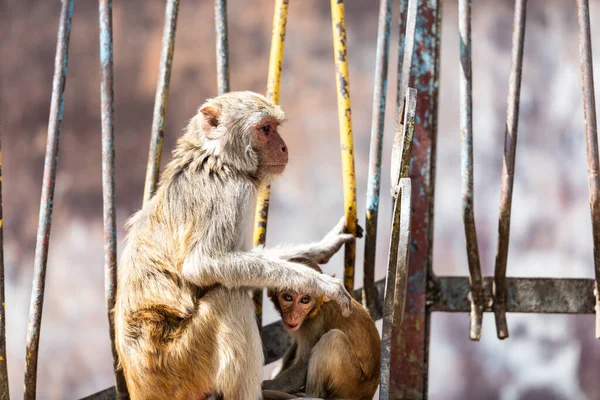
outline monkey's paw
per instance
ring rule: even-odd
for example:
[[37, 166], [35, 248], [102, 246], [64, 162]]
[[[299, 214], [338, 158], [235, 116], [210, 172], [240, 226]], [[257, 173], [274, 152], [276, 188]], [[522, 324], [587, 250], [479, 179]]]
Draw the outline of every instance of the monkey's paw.
[[319, 281], [318, 285], [324, 296], [336, 302], [340, 306], [343, 317], [348, 317], [351, 312], [351, 306], [352, 298], [340, 280], [334, 278], [324, 274], [320, 274], [319, 277]]

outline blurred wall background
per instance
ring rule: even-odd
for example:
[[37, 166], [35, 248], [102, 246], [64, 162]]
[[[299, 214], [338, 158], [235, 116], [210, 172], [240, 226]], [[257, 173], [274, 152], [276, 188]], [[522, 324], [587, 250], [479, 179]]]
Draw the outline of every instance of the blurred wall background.
[[[98, 11], [96, 1], [77, 1], [73, 21], [65, 104], [39, 358], [38, 395], [40, 399], [80, 398], [113, 384], [104, 300], [101, 180]], [[593, 277], [591, 231], [575, 3], [558, 0], [535, 1], [528, 5], [520, 120], [508, 275]], [[4, 154], [4, 200], [9, 374], [13, 398], [22, 396], [26, 331], [60, 1], [56, 0], [0, 0], [0, 116]], [[430, 399], [600, 399], [600, 344], [594, 338], [594, 316], [508, 315], [511, 338], [501, 342], [496, 337], [492, 314], [485, 315], [482, 342], [468, 341], [468, 315], [433, 314], [429, 377]], [[291, 1], [280, 102], [290, 118], [282, 133], [290, 149], [290, 167], [273, 186], [268, 243], [307, 241], [321, 237], [343, 215], [343, 203], [329, 4], [322, 0]], [[124, 238], [123, 223], [141, 205], [164, 16], [164, 0], [114, 1], [117, 199], [119, 241]], [[495, 251], [513, 7], [512, 0], [479, 0], [473, 3], [473, 57], [476, 217], [484, 273], [492, 274]], [[457, 7], [455, 0], [444, 3], [435, 212], [434, 271], [441, 274], [468, 274], [460, 204], [459, 72]], [[173, 143], [203, 100], [216, 94], [213, 1], [181, 1], [163, 160], [167, 163]], [[346, 0], [346, 7], [360, 223], [364, 217], [378, 4], [372, 0]], [[231, 89], [265, 91], [273, 5], [269, 0], [229, 0]], [[397, 8], [395, 4], [391, 54], [381, 207], [383, 217], [390, 208], [389, 170], [396, 78]], [[377, 279], [384, 277], [390, 223], [387, 218], [380, 218]], [[590, 1], [597, 81], [600, 62], [600, 1]], [[363, 241], [358, 242], [356, 287], [362, 286]], [[326, 268], [326, 272], [342, 275], [342, 254], [337, 255]], [[266, 307], [265, 324], [277, 319], [271, 307]]]

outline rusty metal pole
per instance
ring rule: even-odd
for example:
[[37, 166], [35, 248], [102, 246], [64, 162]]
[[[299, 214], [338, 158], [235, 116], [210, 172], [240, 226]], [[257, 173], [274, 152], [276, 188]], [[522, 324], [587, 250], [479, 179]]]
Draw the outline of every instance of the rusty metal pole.
[[392, 174], [398, 178], [392, 189], [394, 200], [394, 205], [388, 257], [388, 264], [385, 288], [383, 311], [380, 380], [380, 400], [388, 400], [390, 391], [390, 372], [391, 353], [395, 343], [392, 339], [392, 333], [394, 326], [399, 327], [403, 320], [407, 289], [409, 245], [410, 241], [411, 183], [408, 175], [410, 160], [410, 152], [413, 137], [416, 106], [416, 90], [409, 88], [404, 102], [406, 109], [403, 123], [396, 126], [396, 141], [402, 143], [402, 147], [393, 148], [392, 158], [398, 161], [394, 163], [399, 170]]
[[[289, 0], [276, 0], [274, 14], [267, 84], [267, 98], [276, 104], [279, 104], [281, 76], [283, 61]], [[255, 214], [254, 245], [265, 245], [266, 239], [270, 192], [270, 184], [259, 189]], [[257, 290], [254, 295], [254, 302], [256, 310], [257, 320], [259, 327], [262, 327], [262, 300], [263, 290]]]
[[[334, 57], [336, 68], [336, 80], [338, 112], [342, 158], [344, 196], [346, 223], [348, 232], [356, 234], [357, 230], [356, 184], [354, 160], [354, 152], [351, 115], [350, 86], [348, 66], [347, 43], [344, 12], [344, 0], [331, 0], [332, 26], [333, 35]], [[344, 285], [351, 294], [354, 290], [355, 242], [345, 244], [344, 267]]]
[[177, 21], [179, 5], [179, 0], [168, 0], [166, 5], [165, 18], [165, 23], [162, 41], [162, 48], [159, 73], [156, 93], [149, 155], [145, 183], [143, 203], [145, 204], [150, 200], [154, 193], [158, 182], [164, 137], [166, 116], [174, 51]]
[[518, 124], [521, 81], [527, 0], [516, 0], [513, 27], [511, 58], [511, 69], [509, 79], [509, 91], [508, 95], [504, 154], [502, 176], [497, 248], [494, 279], [494, 308], [496, 323], [497, 335], [499, 339], [504, 339], [509, 336], [506, 318], [506, 273], [509, 241], [511, 209]]
[[482, 279], [478, 246], [474, 213], [473, 141], [472, 122], [472, 61], [471, 38], [471, 0], [459, 0], [460, 61], [461, 68], [460, 81], [460, 100], [461, 114], [460, 118], [461, 132], [461, 155], [462, 207], [470, 281], [472, 301], [470, 315], [470, 339], [476, 341], [480, 340], [482, 327], [483, 309]]
[[375, 75], [371, 129], [371, 137], [366, 208], [363, 289], [363, 304], [372, 316], [376, 314], [376, 306], [377, 294], [374, 283], [376, 250], [377, 228], [381, 174], [381, 167], [386, 99], [391, 19], [392, 0], [381, 0], [379, 13]]
[[228, 56], [228, 31], [227, 8], [227, 0], [215, 0], [215, 18], [216, 40], [217, 73], [218, 79], [218, 94], [220, 95], [230, 91], [229, 57]]
[[[390, 399], [423, 399], [427, 397], [427, 382], [430, 322], [430, 310], [426, 302], [428, 277], [432, 274], [431, 267], [433, 236], [433, 210], [437, 129], [437, 120], [439, 77], [439, 58], [441, 31], [442, 0], [419, 1], [416, 15], [415, 48], [419, 49], [414, 55], [414, 64], [410, 69], [411, 87], [417, 89], [417, 99], [414, 138], [412, 149], [410, 168], [410, 175], [412, 187], [411, 234], [409, 263], [408, 268], [408, 289], [403, 324], [392, 329], [392, 336], [397, 346], [392, 348], [390, 380]], [[400, 19], [406, 18], [406, 8]]]
[[43, 178], [39, 220], [37, 233], [34, 266], [34, 274], [27, 336], [24, 393], [24, 400], [34, 400], [36, 396], [37, 365], [45, 282], [53, 204], [60, 133], [63, 118], [64, 100], [64, 91], [66, 82], [69, 41], [74, 4], [74, 0], [63, 0], [58, 33], [51, 103]]
[[588, 166], [589, 188], [590, 207], [592, 220], [594, 264], [595, 269], [596, 325], [596, 338], [600, 338], [600, 222], [600, 165], [598, 147], [598, 137], [593, 75], [593, 63], [590, 25], [589, 4], [588, 0], [577, 0], [581, 68], [586, 138], [586, 142]]
[[113, 78], [114, 72], [112, 6], [112, 0], [99, 0], [100, 52], [101, 83], [102, 145], [102, 170], [104, 237], [105, 298], [107, 310], [112, 353], [113, 357], [113, 369], [115, 374], [117, 398], [121, 399], [128, 398], [127, 387], [122, 369], [118, 369], [118, 356], [115, 345], [114, 319], [112, 311], [114, 307], [117, 289], [117, 262], [116, 239], [115, 180], [114, 118], [114, 82]]
[[7, 364], [6, 335], [6, 318], [5, 311], [6, 307], [5, 298], [5, 285], [4, 262], [3, 239], [3, 217], [2, 194], [2, 158], [1, 145], [0, 148], [0, 400], [9, 400], [9, 386]]

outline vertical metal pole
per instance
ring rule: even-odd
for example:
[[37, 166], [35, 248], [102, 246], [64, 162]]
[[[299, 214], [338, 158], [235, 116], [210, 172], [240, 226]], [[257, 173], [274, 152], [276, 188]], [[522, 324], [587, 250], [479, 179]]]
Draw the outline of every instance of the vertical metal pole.
[[[401, 38], [399, 41], [398, 66], [397, 106], [396, 113], [396, 124], [400, 124], [404, 115], [404, 102], [399, 102], [405, 100], [411, 74], [413, 55], [414, 55], [415, 35], [416, 23], [418, 4], [418, 0], [401, 0], [401, 16], [406, 14], [406, 18], [400, 18], [400, 29], [399, 33]], [[395, 185], [397, 177], [392, 176], [392, 185]], [[394, 173], [398, 170], [394, 167], [393, 171]], [[405, 32], [401, 29], [405, 28]]]
[[371, 129], [371, 137], [366, 208], [366, 222], [364, 261], [363, 294], [363, 304], [368, 310], [371, 315], [375, 315], [377, 294], [374, 283], [376, 250], [377, 228], [381, 174], [381, 166], [385, 111], [390, 37], [392, 0], [380, 0], [377, 42], [377, 48]]
[[472, 61], [471, 38], [471, 0], [459, 0], [460, 61], [461, 68], [460, 81], [460, 99], [461, 115], [460, 119], [461, 131], [461, 158], [462, 202], [463, 220], [464, 224], [472, 299], [470, 317], [470, 339], [477, 341], [481, 338], [483, 311], [483, 302], [482, 279], [474, 213], [473, 164], [472, 101]]
[[113, 78], [114, 72], [112, 8], [112, 0], [99, 0], [100, 52], [101, 82], [102, 148], [103, 217], [104, 221], [104, 237], [105, 299], [106, 303], [114, 371], [115, 375], [117, 398], [127, 398], [128, 394], [125, 380], [122, 370], [118, 369], [118, 356], [115, 345], [114, 319], [112, 311], [114, 307], [117, 288], [116, 216], [115, 203], [115, 161], [114, 138], [114, 82]]
[[4, 255], [3, 248], [3, 216], [2, 193], [2, 158], [1, 145], [0, 148], [0, 400], [9, 400], [9, 386], [7, 364], [6, 336], [5, 293]]
[[215, 0], [215, 17], [216, 39], [217, 72], [218, 78], [218, 94], [220, 95], [230, 91], [229, 59], [228, 54], [228, 31], [227, 8], [227, 0]]
[[497, 249], [495, 265], [494, 286], [494, 295], [495, 299], [494, 308], [496, 323], [497, 335], [499, 339], [504, 339], [509, 336], [506, 318], [506, 272], [509, 241], [511, 209], [518, 124], [521, 81], [527, 0], [515, 0], [511, 57], [511, 69], [509, 79], [509, 91], [508, 95], [504, 154], [502, 174]]
[[596, 287], [596, 338], [600, 338], [600, 295], [599, 291], [600, 275], [600, 165], [598, 149], [598, 138], [593, 73], [593, 63], [590, 25], [589, 4], [588, 0], [577, 0], [581, 68], [586, 136], [588, 167], [590, 207], [592, 219], [593, 241], [594, 260]]
[[[334, 53], [336, 69], [336, 80], [338, 112], [342, 158], [344, 196], [346, 223], [349, 232], [356, 233], [357, 227], [356, 192], [356, 185], [354, 161], [354, 151], [351, 115], [350, 86], [348, 66], [346, 29], [345, 28], [344, 5], [343, 0], [331, 0], [332, 22]], [[345, 244], [344, 273], [344, 285], [349, 292], [353, 292], [354, 288], [355, 242]]]
[[410, 176], [412, 185], [411, 239], [408, 273], [408, 289], [403, 324], [392, 329], [392, 337], [397, 346], [392, 348], [390, 382], [390, 398], [415, 399], [425, 399], [427, 395], [427, 382], [430, 322], [430, 311], [426, 301], [428, 277], [431, 273], [432, 244], [433, 240], [433, 211], [438, 98], [439, 78], [439, 56], [441, 33], [442, 0], [419, 1], [416, 20], [415, 47], [420, 50], [414, 54], [415, 61], [411, 70], [412, 87], [417, 90], [417, 100], [415, 122], [415, 128], [410, 167]]
[[[405, 33], [401, 30], [399, 33], [400, 38], [399, 49], [402, 53], [399, 53], [398, 64], [398, 83], [397, 90], [400, 97], [396, 105], [396, 115], [395, 120], [396, 132], [404, 132], [403, 124], [406, 117], [405, 108], [410, 97], [406, 96], [411, 73], [414, 50], [415, 35], [418, 0], [408, 0], [402, 2], [401, 7], [401, 15], [400, 22], [401, 28], [406, 28]], [[404, 173], [408, 174], [407, 170], [409, 163], [402, 165], [398, 164], [404, 159], [393, 155], [404, 149], [405, 145], [403, 136], [396, 134], [392, 147], [391, 172], [391, 187], [393, 188], [398, 184], [400, 177], [404, 177]], [[406, 18], [401, 17], [406, 14]]]
[[395, 148], [391, 157], [399, 160], [395, 163], [399, 170], [396, 174], [398, 178], [397, 183], [392, 186], [394, 201], [394, 207], [388, 257], [388, 265], [385, 288], [384, 305], [382, 327], [380, 400], [388, 400], [390, 392], [390, 365], [393, 343], [392, 334], [395, 325], [397, 327], [402, 323], [406, 298], [408, 267], [409, 246], [410, 240], [411, 182], [408, 175], [410, 160], [410, 152], [413, 137], [416, 106], [416, 90], [409, 89], [406, 96], [405, 103], [407, 107], [403, 124], [397, 124], [397, 130], [402, 126], [402, 134], [396, 130], [397, 141], [402, 143], [401, 147]]
[[156, 93], [149, 156], [145, 183], [143, 204], [145, 204], [150, 200], [154, 193], [158, 182], [164, 137], [165, 125], [165, 120], [167, 109], [174, 50], [177, 20], [179, 4], [179, 0], [168, 0], [166, 6], [165, 19], [165, 23], [162, 42], [162, 48], [159, 73]]
[[[275, 0], [275, 6], [268, 74], [267, 93], [266, 97], [276, 104], [279, 104], [280, 87], [283, 62], [285, 40], [289, 0]], [[254, 246], [264, 245], [266, 240], [270, 192], [270, 185], [261, 188], [258, 194], [255, 217]], [[262, 326], [262, 290], [255, 292], [254, 300], [259, 327]]]
[[27, 336], [24, 399], [28, 400], [35, 399], [36, 395], [37, 363], [42, 314], [49, 241], [53, 204], [60, 132], [63, 118], [64, 100], [64, 94], [67, 72], [68, 50], [74, 4], [74, 0], [63, 0], [60, 18], [57, 42], [51, 104], [41, 197], [40, 206], [40, 211], [35, 254], [33, 283]]

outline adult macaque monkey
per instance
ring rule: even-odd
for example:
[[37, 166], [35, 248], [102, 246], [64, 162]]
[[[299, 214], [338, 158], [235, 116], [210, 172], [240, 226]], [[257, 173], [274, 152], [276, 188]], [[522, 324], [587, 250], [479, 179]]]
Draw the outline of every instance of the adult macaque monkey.
[[173, 158], [162, 175], [158, 190], [151, 200], [127, 222], [128, 234], [119, 267], [118, 293], [115, 308], [116, 346], [132, 399], [174, 399], [199, 400], [213, 396], [231, 400], [261, 399], [261, 378], [264, 359], [250, 289], [265, 287], [283, 292], [293, 290], [318, 296], [322, 294], [336, 301], [347, 316], [351, 312], [351, 298], [340, 281], [288, 260], [294, 257], [305, 257], [312, 260], [326, 261], [354, 236], [345, 232], [344, 220], [320, 242], [288, 249], [249, 249], [257, 189], [283, 171], [288, 161], [287, 148], [277, 130], [284, 117], [282, 110], [263, 96], [250, 92], [231, 92], [206, 101], [188, 124], [173, 153]]
[[[312, 294], [301, 291], [284, 291], [269, 289], [268, 294], [282, 318], [283, 326], [294, 339], [294, 343], [280, 361], [281, 369], [274, 379], [263, 381], [263, 389], [274, 390], [311, 397], [333, 399], [372, 399], [379, 384], [380, 360], [380, 337], [374, 322], [362, 305], [353, 299], [351, 307], [353, 313], [347, 318], [343, 317], [341, 308], [325, 296]], [[305, 264], [320, 272], [320, 267], [310, 260], [304, 260]]]

